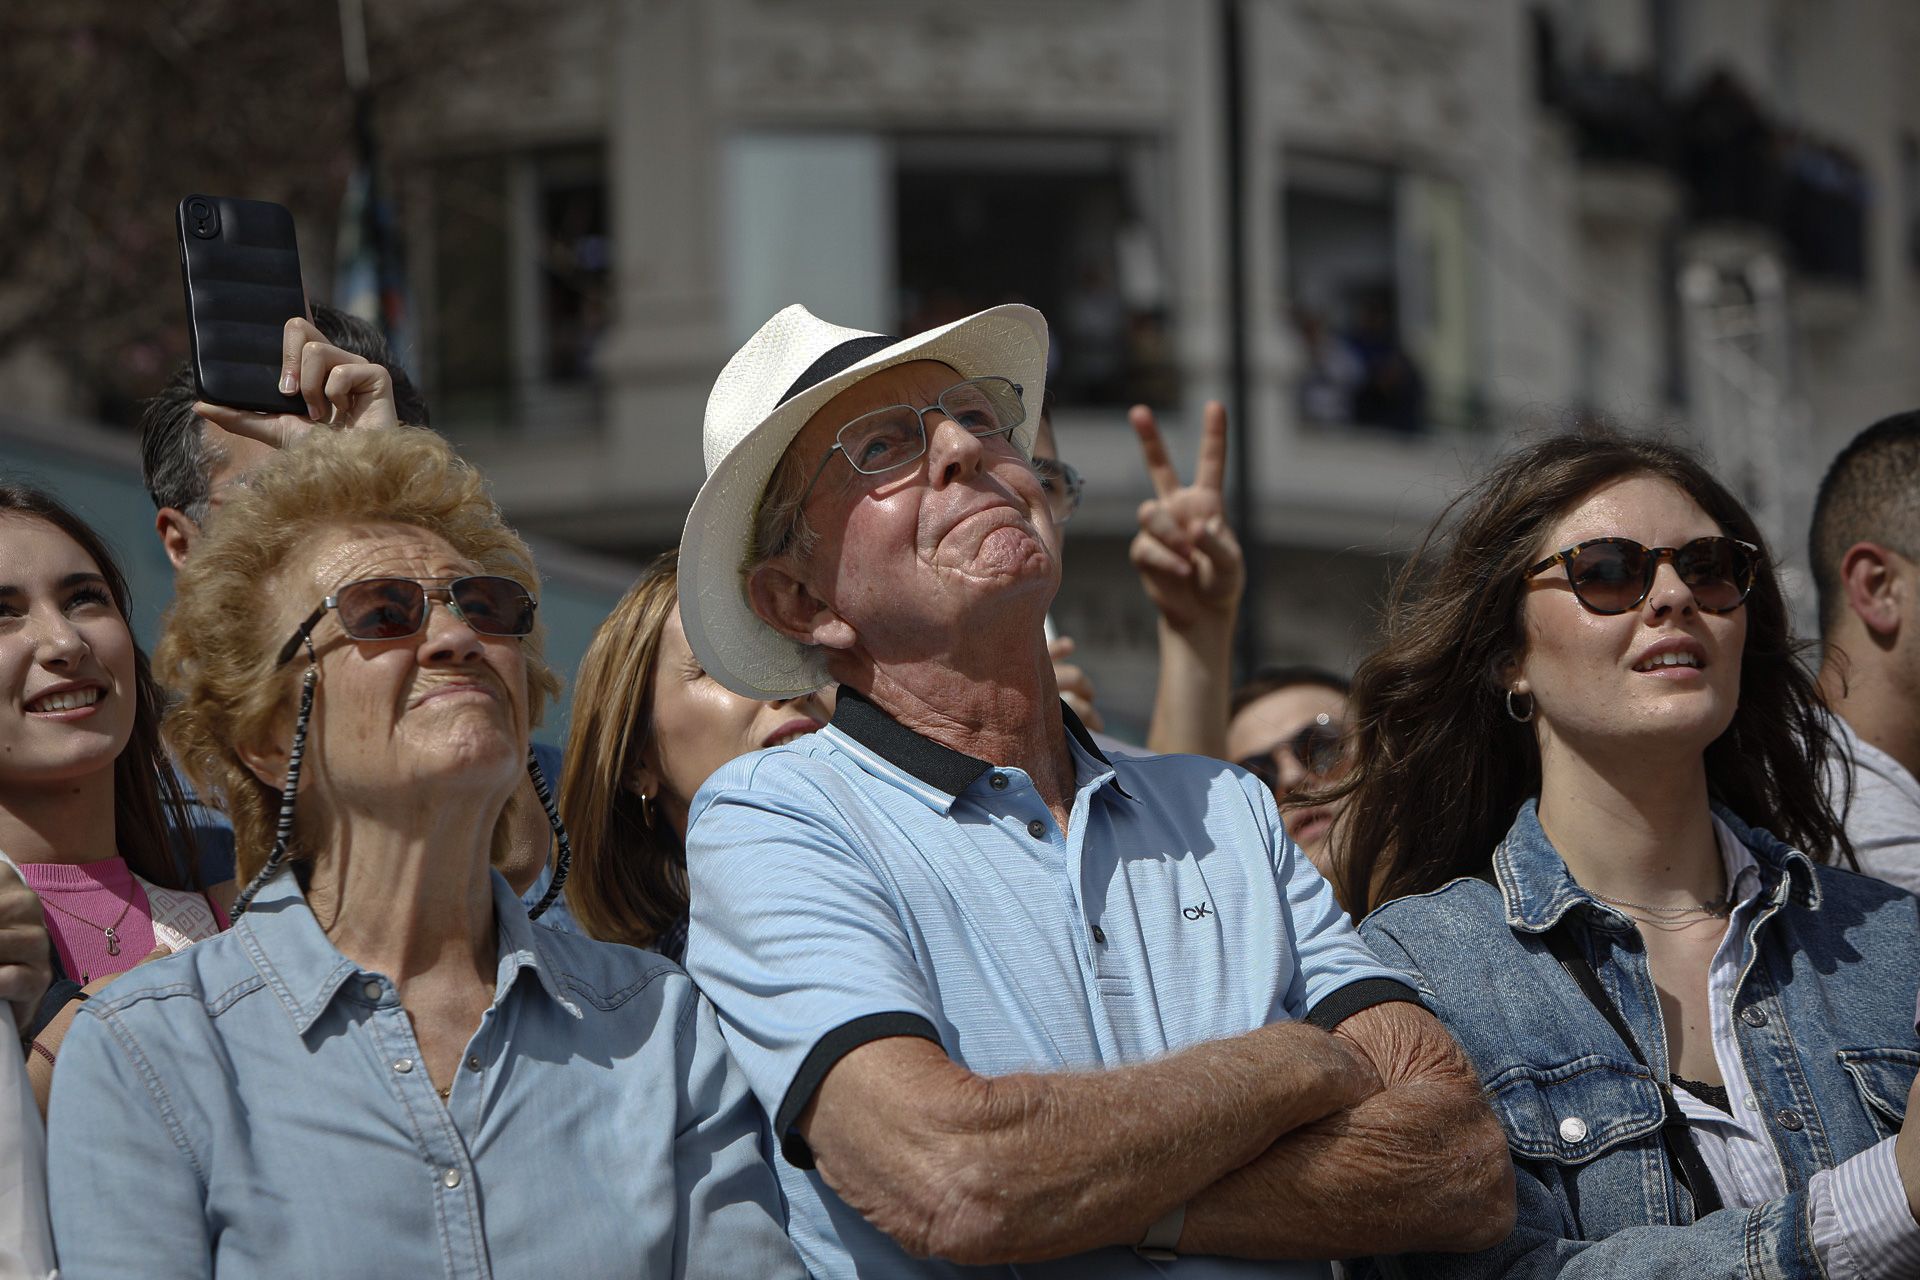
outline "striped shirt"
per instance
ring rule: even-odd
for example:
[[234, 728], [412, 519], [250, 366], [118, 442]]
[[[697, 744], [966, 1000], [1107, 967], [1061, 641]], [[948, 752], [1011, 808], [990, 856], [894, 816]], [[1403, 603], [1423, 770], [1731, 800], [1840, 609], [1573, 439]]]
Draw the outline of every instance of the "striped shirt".
[[[1758, 1112], [1756, 1098], [1744, 1084], [1748, 1077], [1733, 1023], [1732, 998], [1753, 955], [1748, 926], [1764, 901], [1759, 863], [1729, 828], [1715, 816], [1714, 826], [1726, 872], [1729, 900], [1735, 904], [1709, 971], [1709, 1014], [1715, 1059], [1728, 1090], [1731, 1112], [1723, 1111], [1682, 1088], [1673, 1095], [1692, 1127], [1701, 1156], [1728, 1208], [1752, 1208], [1788, 1194], [1787, 1178]], [[1920, 1274], [1920, 1223], [1916, 1225], [1895, 1160], [1895, 1138], [1888, 1138], [1834, 1167], [1814, 1174], [1808, 1184], [1812, 1242], [1831, 1280], [1866, 1280]]]

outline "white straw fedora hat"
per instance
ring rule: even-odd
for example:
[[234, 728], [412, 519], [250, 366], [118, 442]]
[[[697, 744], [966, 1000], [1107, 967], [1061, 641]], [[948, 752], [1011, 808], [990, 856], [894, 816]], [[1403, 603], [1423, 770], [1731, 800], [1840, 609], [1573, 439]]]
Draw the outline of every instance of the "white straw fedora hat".
[[997, 306], [904, 340], [826, 323], [796, 303], [775, 315], [727, 362], [710, 393], [702, 430], [706, 478], [690, 511], [681, 546], [678, 590], [684, 633], [697, 660], [720, 684], [742, 695], [762, 699], [796, 696], [829, 681], [822, 650], [790, 640], [763, 622], [750, 607], [745, 574], [761, 497], [785, 450], [812, 416], [834, 397], [868, 375], [909, 361], [931, 360], [949, 365], [963, 378], [1001, 374], [1020, 386], [1027, 417], [1012, 437], [1022, 451], [1030, 453], [1042, 403], [1048, 342], [1045, 319], [1032, 307], [1015, 304]]

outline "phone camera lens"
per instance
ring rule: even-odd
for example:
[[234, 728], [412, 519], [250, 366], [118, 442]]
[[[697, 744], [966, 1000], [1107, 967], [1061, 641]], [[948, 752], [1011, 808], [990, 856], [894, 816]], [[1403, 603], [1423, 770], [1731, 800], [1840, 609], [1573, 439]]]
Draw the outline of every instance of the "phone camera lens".
[[204, 221], [210, 216], [211, 212], [210, 206], [204, 201], [192, 201], [189, 206], [189, 214], [196, 219]]

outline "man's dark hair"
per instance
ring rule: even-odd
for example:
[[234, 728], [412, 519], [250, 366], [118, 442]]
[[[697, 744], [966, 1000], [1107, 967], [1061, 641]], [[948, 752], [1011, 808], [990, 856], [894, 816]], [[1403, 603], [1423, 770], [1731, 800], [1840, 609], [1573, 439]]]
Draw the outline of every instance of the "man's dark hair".
[[[216, 446], [207, 445], [193, 405], [198, 398], [191, 363], [181, 362], [161, 389], [143, 404], [140, 417], [143, 481], [157, 509], [173, 507], [203, 526], [207, 517], [212, 473], [220, 461]], [[331, 344], [387, 368], [393, 380], [397, 414], [402, 423], [428, 426], [427, 403], [397, 363], [381, 331], [368, 321], [318, 302], [312, 306], [312, 321]]]
[[1257, 669], [1250, 679], [1232, 692], [1228, 716], [1234, 717], [1254, 702], [1283, 689], [1303, 685], [1328, 688], [1344, 696], [1350, 693], [1351, 683], [1348, 678], [1329, 669], [1310, 664], [1269, 664]]
[[1876, 542], [1910, 559], [1920, 559], [1920, 410], [1911, 410], [1882, 419], [1860, 432], [1834, 460], [1818, 488], [1809, 537], [1809, 559], [1817, 592], [1821, 631], [1826, 635], [1845, 613], [1845, 590], [1840, 578], [1841, 562], [1848, 548], [1862, 541]]

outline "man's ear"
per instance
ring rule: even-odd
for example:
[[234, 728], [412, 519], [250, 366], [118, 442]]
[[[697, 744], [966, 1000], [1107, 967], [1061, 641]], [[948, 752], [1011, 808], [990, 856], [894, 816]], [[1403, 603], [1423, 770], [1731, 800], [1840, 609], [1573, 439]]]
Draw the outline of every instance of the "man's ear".
[[776, 560], [753, 569], [748, 580], [749, 601], [755, 613], [778, 632], [801, 644], [844, 650], [853, 647], [856, 637], [853, 627], [813, 593], [784, 560]]
[[197, 523], [179, 509], [164, 506], [156, 513], [155, 528], [168, 558], [176, 572], [183, 568], [194, 541], [202, 532]]
[[[1859, 542], [1849, 547], [1840, 561], [1840, 578], [1848, 607], [1860, 620], [1870, 634], [1879, 639], [1890, 640], [1898, 633], [1901, 617], [1901, 580], [1903, 576], [1892, 555], [1884, 546], [1869, 542]], [[1907, 583], [1904, 590], [1912, 591], [1917, 584]]]

